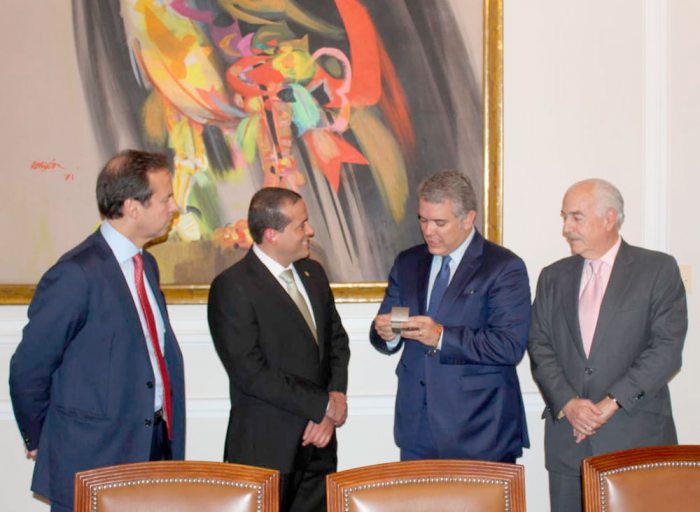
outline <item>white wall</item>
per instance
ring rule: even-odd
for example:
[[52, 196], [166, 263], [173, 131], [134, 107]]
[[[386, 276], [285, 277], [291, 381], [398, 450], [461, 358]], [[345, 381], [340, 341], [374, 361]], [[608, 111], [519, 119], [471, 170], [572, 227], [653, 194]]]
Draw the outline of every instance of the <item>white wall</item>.
[[[533, 290], [541, 267], [566, 254], [567, 247], [560, 235], [559, 211], [561, 196], [570, 183], [588, 176], [602, 176], [618, 184], [626, 199], [627, 219], [622, 233], [631, 243], [668, 250], [682, 263], [700, 272], [700, 245], [691, 207], [698, 189], [697, 163], [700, 159], [700, 101], [700, 73], [695, 65], [700, 49], [700, 4], [681, 0], [529, 0], [525, 2], [505, 0], [505, 188], [504, 243], [526, 259]], [[377, 304], [340, 305], [341, 316], [351, 337], [350, 400], [351, 416], [340, 432], [340, 468], [398, 459], [398, 452], [391, 441], [395, 359], [377, 354], [370, 348], [366, 334]], [[228, 407], [226, 378], [210, 343], [203, 306], [172, 306], [171, 315], [187, 360], [188, 409], [188, 458], [220, 460]], [[5, 457], [0, 472], [0, 511], [45, 511], [48, 507], [32, 499], [28, 490], [32, 463], [25, 460], [9, 404], [6, 384], [8, 363], [25, 320], [26, 307], [0, 307], [0, 448]], [[697, 300], [691, 291], [688, 297], [691, 324], [684, 356], [684, 368], [672, 383], [675, 414], [681, 443], [700, 443], [696, 377], [700, 371], [700, 352], [694, 320], [700, 312]], [[535, 511], [546, 510], [548, 502], [542, 443], [541, 401], [529, 373], [529, 363], [525, 360], [520, 367], [532, 444], [522, 461], [526, 467], [528, 509]]]
[[[700, 51], [700, 36], [696, 30], [700, 21], [700, 3], [680, 0], [668, 0], [668, 21], [668, 170], [667, 238], [669, 250], [677, 259], [681, 265], [687, 265], [696, 276], [700, 276], [700, 249], [699, 232], [694, 216], [694, 205], [700, 189], [700, 177], [698, 173], [700, 161], [700, 103], [698, 96], [700, 89], [700, 76], [694, 58]], [[698, 377], [700, 373], [700, 346], [698, 342], [699, 333], [696, 319], [700, 317], [700, 281], [691, 279], [688, 301], [690, 325], [685, 347], [683, 368], [672, 384], [672, 393], [680, 442], [700, 444], [700, 410], [698, 396]]]

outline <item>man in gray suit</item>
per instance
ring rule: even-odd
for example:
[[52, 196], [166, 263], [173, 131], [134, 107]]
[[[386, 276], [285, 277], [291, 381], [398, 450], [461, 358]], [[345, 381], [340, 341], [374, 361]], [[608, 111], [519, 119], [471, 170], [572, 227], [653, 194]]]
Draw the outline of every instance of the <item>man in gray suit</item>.
[[687, 315], [685, 293], [677, 264], [669, 255], [628, 245], [618, 234], [624, 218], [622, 195], [613, 185], [603, 180], [591, 179], [574, 184], [565, 194], [562, 207], [563, 234], [570, 245], [573, 256], [557, 261], [543, 270], [538, 283], [528, 347], [533, 373], [545, 400], [545, 440], [546, 466], [549, 473], [551, 510], [559, 512], [575, 512], [581, 509], [580, 466], [582, 459], [591, 455], [642, 446], [676, 444], [677, 440], [667, 382], [680, 370], [682, 349], [687, 328]]

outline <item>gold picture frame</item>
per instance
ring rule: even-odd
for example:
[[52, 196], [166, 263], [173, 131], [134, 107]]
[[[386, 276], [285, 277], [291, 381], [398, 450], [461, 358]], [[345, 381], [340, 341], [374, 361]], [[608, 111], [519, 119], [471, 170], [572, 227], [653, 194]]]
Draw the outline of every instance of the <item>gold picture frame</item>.
[[[484, 200], [483, 211], [484, 233], [486, 238], [497, 243], [502, 242], [503, 176], [503, 0], [483, 0], [483, 127], [484, 161], [483, 166]], [[331, 284], [337, 303], [351, 303], [378, 302], [382, 299], [386, 283], [380, 282], [353, 282]], [[209, 285], [167, 285], [162, 287], [168, 304], [206, 304], [208, 295]], [[17, 284], [0, 284], [0, 305], [27, 305], [30, 301], [37, 285]]]

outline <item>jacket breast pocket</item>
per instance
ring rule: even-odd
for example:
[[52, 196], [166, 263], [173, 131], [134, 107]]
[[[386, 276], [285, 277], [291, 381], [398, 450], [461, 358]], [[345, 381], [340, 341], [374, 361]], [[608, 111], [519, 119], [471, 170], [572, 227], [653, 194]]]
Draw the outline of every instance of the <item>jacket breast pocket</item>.
[[73, 407], [63, 406], [56, 406], [56, 411], [59, 415], [76, 421], [87, 422], [106, 422], [110, 420], [107, 417], [97, 412]]

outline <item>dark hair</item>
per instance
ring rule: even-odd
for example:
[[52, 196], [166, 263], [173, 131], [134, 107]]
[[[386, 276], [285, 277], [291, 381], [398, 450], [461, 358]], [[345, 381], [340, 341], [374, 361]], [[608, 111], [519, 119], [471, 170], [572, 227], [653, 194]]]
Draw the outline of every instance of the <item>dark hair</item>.
[[454, 206], [454, 214], [458, 217], [462, 217], [472, 210], [477, 211], [477, 201], [475, 192], [469, 179], [466, 175], [454, 170], [443, 170], [425, 178], [420, 184], [418, 190], [418, 194], [419, 198], [430, 203], [441, 203], [447, 200], [451, 200]]
[[250, 202], [248, 213], [248, 227], [252, 238], [258, 245], [262, 242], [265, 229], [271, 228], [277, 231], [283, 230], [289, 223], [290, 219], [281, 212], [281, 208], [288, 204], [296, 204], [302, 197], [297, 193], [288, 189], [276, 187], [267, 187], [261, 189], [255, 193]]
[[150, 188], [148, 173], [169, 169], [167, 157], [163, 154], [134, 150], [124, 150], [113, 157], [105, 164], [97, 178], [96, 191], [97, 202], [99, 211], [104, 218], [111, 219], [120, 218], [123, 214], [122, 209], [124, 202], [128, 199], [134, 199], [146, 205], [154, 192]]

